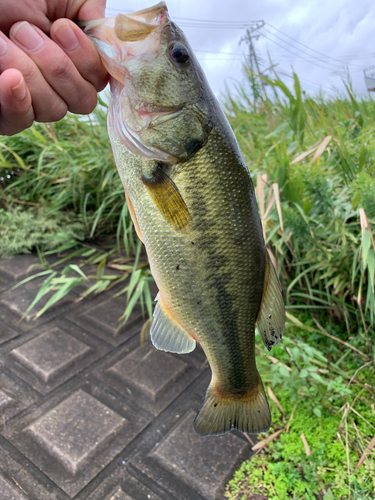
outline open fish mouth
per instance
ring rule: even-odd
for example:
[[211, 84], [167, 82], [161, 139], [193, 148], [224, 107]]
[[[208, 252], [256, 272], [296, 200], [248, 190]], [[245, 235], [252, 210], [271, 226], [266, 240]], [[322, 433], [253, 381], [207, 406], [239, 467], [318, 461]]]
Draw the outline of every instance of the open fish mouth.
[[[155, 125], [163, 123], [177, 116], [182, 111], [182, 107], [157, 105], [146, 101], [138, 95], [136, 87], [133, 83], [131, 73], [127, 66], [132, 59], [143, 59], [151, 62], [161, 54], [162, 49], [160, 39], [162, 30], [170, 21], [167, 6], [163, 1], [156, 5], [130, 14], [119, 13], [115, 17], [89, 21], [80, 24], [96, 46], [102, 57], [103, 62], [111, 76], [110, 80], [112, 97], [109, 120], [119, 137], [131, 152], [147, 158], [162, 161], [172, 161], [176, 158], [155, 147], [144, 146], [142, 139], [142, 135], [151, 123]], [[122, 117], [113, 121], [111, 116]]]
[[129, 14], [118, 13], [115, 17], [95, 20], [79, 23], [86, 33], [93, 41], [102, 55], [104, 60], [103, 62], [108, 65], [109, 73], [117, 79], [113, 72], [114, 66], [107, 63], [110, 60], [115, 58], [117, 66], [119, 60], [125, 61], [131, 58], [135, 58], [150, 57], [159, 55], [161, 49], [160, 44], [160, 34], [165, 25], [170, 22], [168, 11], [165, 2], [160, 2], [158, 5]]

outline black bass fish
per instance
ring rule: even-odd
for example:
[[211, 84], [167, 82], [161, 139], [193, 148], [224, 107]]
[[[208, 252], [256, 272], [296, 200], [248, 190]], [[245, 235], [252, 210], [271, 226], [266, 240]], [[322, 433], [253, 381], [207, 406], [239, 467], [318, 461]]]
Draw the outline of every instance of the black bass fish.
[[255, 359], [255, 325], [268, 349], [281, 340], [285, 322], [284, 303], [280, 285], [266, 249], [252, 181], [231, 127], [213, 94], [188, 42], [179, 27], [170, 20], [166, 5], [162, 2], [155, 6], [132, 14], [88, 22], [85, 30], [94, 42], [111, 76], [111, 96], [108, 120], [108, 128], [116, 163], [124, 188], [129, 209], [138, 235], [145, 245], [152, 273], [159, 290], [151, 330], [152, 341], [156, 348], [176, 353], [190, 353], [199, 341], [207, 357], [212, 371], [212, 378], [202, 407], [196, 416], [194, 427], [199, 435], [218, 435], [234, 429], [249, 433], [268, 431], [271, 421], [270, 411]]

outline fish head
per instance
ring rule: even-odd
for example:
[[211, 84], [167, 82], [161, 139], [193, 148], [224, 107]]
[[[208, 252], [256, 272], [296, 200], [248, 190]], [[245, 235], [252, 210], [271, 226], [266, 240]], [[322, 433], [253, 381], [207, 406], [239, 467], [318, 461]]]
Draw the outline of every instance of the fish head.
[[111, 102], [108, 120], [110, 135], [120, 140], [132, 153], [160, 161], [173, 162], [186, 160], [200, 148], [206, 139], [209, 127], [208, 123], [207, 100], [203, 97], [208, 86], [203, 73], [184, 34], [176, 24], [171, 22], [165, 2], [162, 2], [153, 7], [130, 14], [118, 14], [116, 17], [87, 22], [85, 31], [95, 43], [103, 62], [111, 76]]

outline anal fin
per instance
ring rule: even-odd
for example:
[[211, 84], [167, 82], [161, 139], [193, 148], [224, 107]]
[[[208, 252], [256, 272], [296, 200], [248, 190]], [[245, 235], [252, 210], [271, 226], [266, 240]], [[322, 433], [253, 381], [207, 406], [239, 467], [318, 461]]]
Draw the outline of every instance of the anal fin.
[[262, 300], [256, 323], [260, 334], [264, 343], [269, 351], [270, 349], [281, 340], [285, 327], [285, 312], [284, 301], [280, 284], [274, 267], [266, 249], [265, 267], [265, 271]]
[[166, 308], [160, 298], [154, 310], [154, 316], [151, 328], [151, 339], [154, 346], [158, 349], [170, 352], [183, 354], [193, 351], [196, 345], [196, 341], [188, 335], [188, 333], [178, 324], [174, 318]]

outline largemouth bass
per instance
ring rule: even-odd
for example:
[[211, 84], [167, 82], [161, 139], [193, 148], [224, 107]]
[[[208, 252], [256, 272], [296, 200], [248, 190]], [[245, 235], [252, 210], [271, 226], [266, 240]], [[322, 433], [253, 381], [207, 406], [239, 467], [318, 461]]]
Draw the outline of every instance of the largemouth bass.
[[212, 378], [202, 406], [195, 419], [194, 428], [199, 435], [217, 435], [235, 429], [248, 433], [259, 433], [268, 429], [271, 422], [270, 410], [255, 360], [255, 324], [268, 349], [280, 341], [284, 328], [284, 304], [280, 285], [265, 246], [252, 180], [230, 125], [210, 89], [203, 72], [181, 29], [170, 20], [166, 5], [162, 2], [155, 6], [132, 14], [89, 22], [85, 30], [94, 42], [111, 76], [111, 96], [108, 120], [109, 134], [117, 167], [123, 184], [129, 209], [138, 235], [145, 245], [152, 273], [159, 290], [151, 330], [152, 343], [159, 349], [176, 353], [190, 353], [199, 341], [212, 369]]

